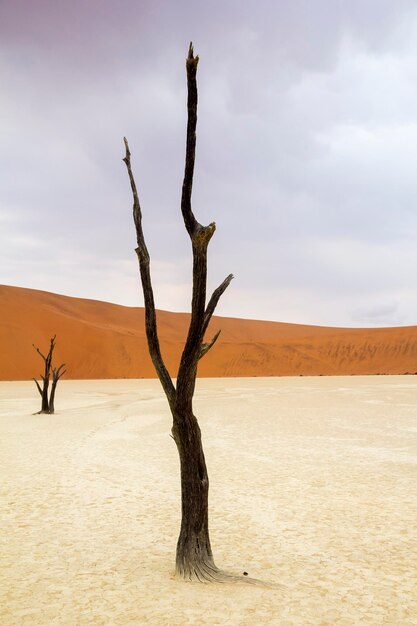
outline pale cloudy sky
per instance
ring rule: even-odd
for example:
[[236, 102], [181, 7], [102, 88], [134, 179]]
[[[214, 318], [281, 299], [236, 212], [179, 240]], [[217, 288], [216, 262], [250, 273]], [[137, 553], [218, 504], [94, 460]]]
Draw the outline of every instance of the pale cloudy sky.
[[209, 247], [209, 288], [214, 288], [230, 271], [236, 276], [217, 309], [221, 315], [337, 326], [375, 326], [417, 324], [417, 3], [413, 0], [192, 0], [0, 0], [0, 282], [130, 305], [142, 305], [136, 258], [129, 183], [122, 159], [124, 134], [128, 137], [143, 211], [145, 234], [150, 249], [157, 307], [169, 310], [189, 310], [191, 273], [190, 245], [179, 210], [185, 148], [186, 100], [185, 59], [190, 39], [199, 55], [199, 113], [193, 208], [200, 223], [217, 222], [217, 232]]

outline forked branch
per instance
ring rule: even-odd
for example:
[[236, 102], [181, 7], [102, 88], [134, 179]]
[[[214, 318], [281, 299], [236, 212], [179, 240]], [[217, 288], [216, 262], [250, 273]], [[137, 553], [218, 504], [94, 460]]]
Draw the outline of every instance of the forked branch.
[[192, 242], [193, 262], [193, 289], [191, 309], [191, 319], [186, 342], [180, 363], [177, 379], [177, 392], [178, 400], [182, 407], [191, 407], [191, 397], [189, 391], [194, 389], [198, 361], [214, 344], [217, 339], [218, 333], [210, 343], [203, 344], [204, 335], [215, 307], [220, 297], [232, 279], [232, 274], [227, 278], [224, 284], [213, 294], [207, 312], [206, 305], [207, 263], [207, 253], [208, 245], [217, 227], [214, 222], [205, 227], [198, 223], [192, 211], [191, 204], [191, 198], [195, 156], [197, 109], [197, 88], [196, 77], [198, 58], [194, 56], [192, 43], [190, 44], [186, 66], [187, 74], [188, 96], [187, 104], [188, 116], [185, 167], [181, 207], [185, 226]]
[[66, 372], [66, 370], [61, 371], [64, 366], [65, 368], [65, 363], [62, 363], [58, 368], [54, 368], [52, 369], [53, 379], [54, 382], [58, 382], [58, 381]]
[[44, 361], [47, 366], [48, 363], [50, 367], [52, 358], [52, 354], [55, 346], [56, 336], [55, 334], [50, 340], [50, 348], [48, 354], [45, 356], [35, 344], [31, 344]]

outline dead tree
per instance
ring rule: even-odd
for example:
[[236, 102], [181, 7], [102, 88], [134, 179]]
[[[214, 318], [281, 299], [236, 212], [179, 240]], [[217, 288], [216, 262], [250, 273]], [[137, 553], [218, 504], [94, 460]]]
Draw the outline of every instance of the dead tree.
[[[48, 353], [46, 356], [33, 343], [33, 346], [44, 361], [44, 374], [40, 376], [42, 380], [42, 388], [35, 378], [33, 379], [42, 398], [41, 405], [41, 409], [38, 413], [54, 414], [54, 403], [56, 387], [59, 380], [65, 373], [65, 370], [61, 369], [66, 365], [62, 364], [57, 368], [52, 368], [52, 359], [55, 346], [56, 334], [50, 341], [50, 345]], [[51, 374], [52, 370], [52, 384], [50, 394], [48, 394]]]
[[173, 419], [172, 434], [179, 452], [181, 476], [182, 519], [176, 554], [176, 573], [186, 580], [214, 581], [237, 580], [256, 582], [247, 578], [226, 574], [217, 568], [214, 562], [209, 536], [208, 515], [208, 499], [209, 483], [199, 424], [193, 412], [193, 400], [198, 362], [211, 348], [217, 339], [220, 331], [209, 341], [204, 344], [204, 336], [219, 300], [233, 278], [230, 273], [214, 292], [206, 304], [207, 249], [216, 227], [214, 222], [206, 226], [201, 225], [195, 218], [191, 205], [191, 198], [195, 156], [197, 111], [197, 88], [196, 75], [199, 56], [194, 57], [193, 47], [190, 43], [186, 66], [188, 90], [188, 113], [185, 168], [182, 190], [181, 210], [185, 226], [191, 240], [193, 259], [193, 280], [191, 317], [188, 334], [181, 358], [175, 387], [162, 358], [157, 330], [157, 323], [150, 269], [150, 259], [142, 228], [142, 216], [136, 184], [131, 169], [131, 155], [127, 139], [124, 139], [126, 153], [124, 159], [127, 169], [133, 195], [133, 214], [137, 239], [137, 254], [144, 297], [146, 333], [150, 355], [168, 401]]

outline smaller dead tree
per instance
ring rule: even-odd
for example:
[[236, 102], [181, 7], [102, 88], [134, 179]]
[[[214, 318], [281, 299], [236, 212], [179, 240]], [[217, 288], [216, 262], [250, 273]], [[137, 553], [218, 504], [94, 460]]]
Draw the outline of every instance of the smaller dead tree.
[[[56, 334], [50, 341], [49, 351], [46, 356], [42, 353], [38, 347], [33, 344], [33, 346], [44, 361], [44, 374], [40, 376], [42, 380], [42, 387], [40, 384], [35, 378], [33, 379], [41, 396], [41, 409], [38, 413], [54, 414], [54, 404], [56, 388], [59, 379], [65, 374], [66, 370], [64, 370], [65, 364], [61, 364], [58, 368], [52, 368], [52, 361], [53, 353], [55, 346]], [[52, 382], [50, 394], [48, 394], [51, 375], [52, 372]]]

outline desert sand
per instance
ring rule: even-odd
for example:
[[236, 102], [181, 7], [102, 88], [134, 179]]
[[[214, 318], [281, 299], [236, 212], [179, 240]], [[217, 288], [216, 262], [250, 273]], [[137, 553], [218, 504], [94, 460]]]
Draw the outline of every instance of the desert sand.
[[2, 626], [189, 625], [409, 626], [417, 623], [416, 537], [417, 513], [417, 377], [362, 377], [199, 379], [194, 403], [202, 428], [210, 479], [211, 538], [216, 563], [223, 568], [283, 585], [274, 589], [241, 585], [206, 585], [182, 582], [174, 578], [173, 570], [180, 511], [179, 470], [175, 445], [170, 436], [170, 416], [157, 380], [62, 381], [58, 388], [55, 416], [33, 415], [40, 401], [33, 382], [0, 383], [3, 568], [1, 584]]
[[[155, 372], [149, 357], [146, 343], [143, 308], [125, 307], [108, 303], [63, 296], [40, 291], [0, 285], [0, 380], [27, 380], [40, 374], [42, 363], [32, 346], [33, 342], [46, 351], [52, 335], [57, 334], [56, 363], [65, 362], [67, 371], [66, 377], [72, 379], [120, 378], [154, 378]], [[210, 377], [315, 375], [412, 374], [417, 373], [417, 326], [408, 327], [360, 329], [311, 326], [274, 322], [213, 317], [208, 333], [210, 339], [220, 328], [221, 334], [214, 348], [200, 361], [199, 376]], [[175, 377], [189, 321], [189, 314], [158, 311], [158, 325], [163, 355], [171, 375]]]

